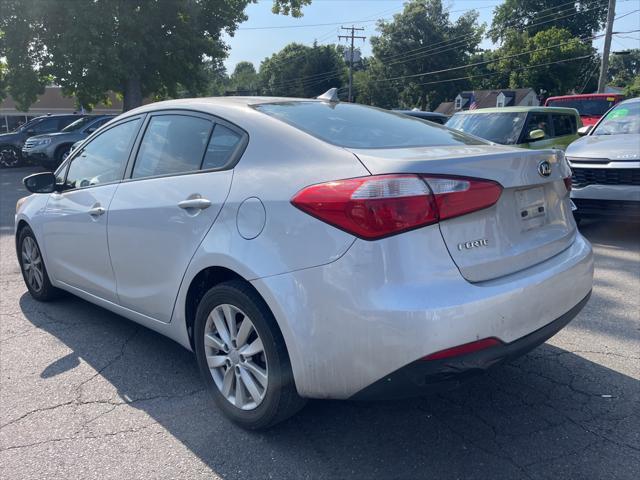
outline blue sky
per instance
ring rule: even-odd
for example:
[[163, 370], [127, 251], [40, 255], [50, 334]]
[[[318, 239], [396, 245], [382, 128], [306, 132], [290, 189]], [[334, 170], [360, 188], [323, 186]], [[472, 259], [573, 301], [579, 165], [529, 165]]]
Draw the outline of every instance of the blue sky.
[[[296, 42], [311, 45], [315, 39], [321, 44], [336, 43], [340, 25], [348, 26], [352, 24], [366, 29], [362, 34], [368, 37], [376, 34], [375, 27], [377, 18], [389, 18], [401, 11], [404, 0], [313, 0], [312, 4], [304, 9], [304, 17], [297, 19], [271, 13], [272, 0], [261, 0], [256, 4], [250, 5], [247, 9], [248, 21], [241, 24], [234, 37], [226, 39], [231, 48], [225, 64], [230, 74], [238, 61], [250, 61], [259, 69], [260, 62], [289, 43]], [[480, 15], [479, 20], [490, 25], [494, 6], [502, 4], [502, 0], [445, 0], [454, 19], [470, 9], [477, 9]], [[612, 44], [613, 51], [640, 47], [640, 32], [614, 36]], [[640, 11], [615, 21], [614, 31], [623, 31], [640, 29]], [[639, 0], [617, 0], [616, 17], [640, 8]], [[357, 42], [365, 55], [371, 55], [370, 45], [368, 40]], [[491, 41], [485, 40], [482, 46], [489, 49], [492, 45]], [[600, 49], [603, 41], [599, 38], [594, 44]], [[558, 4], [567, 3], [563, 0], [558, 0]]]

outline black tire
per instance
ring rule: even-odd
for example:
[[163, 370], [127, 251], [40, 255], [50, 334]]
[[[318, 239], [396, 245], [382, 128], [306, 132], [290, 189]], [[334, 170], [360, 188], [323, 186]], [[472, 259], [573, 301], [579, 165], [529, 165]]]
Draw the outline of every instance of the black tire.
[[[17, 243], [18, 257], [23, 278], [29, 292], [36, 301], [47, 302], [56, 299], [61, 295], [62, 291], [52, 285], [49, 279], [45, 264], [37, 241], [32, 231], [29, 227], [25, 227], [20, 230]], [[24, 247], [26, 242], [32, 241], [36, 248], [39, 256], [42, 268], [42, 280], [39, 288], [30, 282], [28, 273], [25, 269]]]
[[54, 160], [55, 158], [55, 164], [52, 169], [53, 170], [63, 163], [62, 162], [66, 159], [66, 158], [70, 152], [71, 148], [71, 145], [63, 145], [65, 146], [58, 147], [58, 148], [55, 153]]
[[0, 145], [0, 168], [12, 168], [20, 166], [22, 163], [22, 156], [20, 150], [15, 147], [11, 145]]
[[[306, 402], [297, 393], [294, 382], [289, 358], [283, 337], [270, 310], [264, 301], [252, 288], [242, 281], [235, 280], [220, 284], [210, 289], [202, 298], [197, 308], [194, 332], [195, 348], [198, 365], [207, 388], [212, 392], [215, 402], [227, 417], [245, 429], [255, 430], [268, 428], [290, 417], [300, 410]], [[263, 400], [252, 410], [242, 410], [226, 399], [214, 381], [207, 362], [204, 340], [205, 328], [209, 315], [218, 305], [230, 304], [244, 312], [251, 320], [259, 337], [262, 341], [268, 367], [268, 381]]]

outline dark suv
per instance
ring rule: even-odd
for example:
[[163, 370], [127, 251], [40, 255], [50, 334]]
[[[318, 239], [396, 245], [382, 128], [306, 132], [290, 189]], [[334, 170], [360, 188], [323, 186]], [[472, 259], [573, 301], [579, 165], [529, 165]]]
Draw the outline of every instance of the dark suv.
[[24, 144], [22, 150], [22, 154], [24, 158], [45, 168], [53, 170], [59, 166], [66, 158], [70, 152], [73, 144], [88, 137], [92, 133], [109, 121], [115, 117], [112, 115], [87, 115], [79, 118], [64, 128], [59, 132], [37, 135], [29, 138]]
[[23, 159], [21, 152], [23, 145], [28, 138], [37, 135], [49, 133], [58, 132], [71, 123], [81, 117], [75, 113], [71, 115], [50, 115], [35, 118], [11, 132], [4, 134], [0, 134], [0, 167], [15, 167], [20, 165]]

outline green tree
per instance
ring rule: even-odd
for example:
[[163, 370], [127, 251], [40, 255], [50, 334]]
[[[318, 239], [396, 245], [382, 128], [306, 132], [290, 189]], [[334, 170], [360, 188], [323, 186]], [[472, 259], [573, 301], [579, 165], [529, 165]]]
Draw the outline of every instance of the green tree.
[[234, 71], [230, 77], [230, 88], [237, 92], [250, 92], [244, 94], [256, 94], [259, 87], [259, 80], [258, 75], [254, 66], [251, 62], [244, 61], [238, 63], [235, 68]]
[[346, 66], [341, 54], [341, 49], [333, 45], [326, 45], [322, 46], [315, 44], [311, 47], [295, 43], [291, 43], [261, 63], [259, 77], [260, 75], [261, 93], [270, 95], [281, 96], [310, 98], [323, 93], [334, 86], [338, 88], [343, 85], [346, 74]]
[[626, 86], [624, 93], [628, 98], [640, 97], [640, 75], [637, 75], [633, 80], [633, 81]]
[[627, 52], [629, 53], [611, 55], [609, 65], [608, 74], [609, 84], [620, 87], [625, 87], [633, 83], [636, 78], [640, 75], [640, 49], [633, 49]]
[[607, 8], [607, 2], [602, 0], [577, 0], [571, 3], [564, 0], [506, 0], [495, 8], [492, 26], [488, 33], [490, 38], [495, 42], [499, 40], [503, 42], [510, 31], [527, 32], [532, 37], [538, 33], [549, 28], [554, 27], [567, 30], [575, 37], [583, 37], [592, 36], [603, 27], [606, 20]]
[[[254, 0], [134, 0], [120, 1], [96, 0], [89, 2], [82, 0], [1, 0], [0, 5], [0, 31], [4, 31], [0, 55], [7, 58], [9, 91], [22, 107], [28, 107], [51, 79], [62, 86], [66, 94], [75, 94], [83, 105], [88, 106], [106, 100], [109, 90], [122, 94], [125, 110], [138, 106], [145, 96], [157, 94], [175, 96], [180, 88], [198, 92], [207, 86], [206, 61], [218, 61], [226, 56], [228, 47], [223, 40], [223, 33], [233, 35], [239, 23], [246, 20], [245, 7]], [[301, 16], [301, 8], [311, 0], [276, 0], [273, 7], [275, 12]]]
[[380, 82], [376, 80], [388, 76], [388, 72], [381, 63], [374, 58], [365, 62], [365, 68], [361, 70], [354, 72], [354, 81], [355, 102], [390, 109], [400, 107], [399, 102], [400, 93], [393, 82]]
[[405, 4], [403, 11], [395, 15], [391, 21], [379, 21], [378, 26], [379, 36], [372, 37], [371, 42], [375, 58], [382, 65], [386, 75], [374, 81], [382, 82], [384, 88], [396, 89], [400, 94], [400, 101], [408, 106], [425, 109], [429, 106], [433, 108], [446, 98], [452, 98], [459, 91], [469, 85], [469, 80], [457, 81], [452, 79], [465, 75], [463, 70], [448, 71], [437, 74], [421, 75], [421, 73], [447, 70], [467, 64], [471, 55], [475, 53], [482, 37], [482, 27], [477, 24], [478, 13], [474, 11], [464, 14], [454, 22], [450, 20], [448, 10], [443, 7], [441, 0], [414, 0]]
[[509, 88], [530, 87], [537, 91], [546, 90], [549, 95], [562, 95], [574, 92], [590, 91], [595, 81], [594, 73], [597, 69], [599, 62], [596, 52], [590, 41], [586, 42], [576, 38], [569, 30], [552, 27], [532, 35], [527, 32], [512, 31], [505, 37], [503, 45], [495, 54], [497, 59], [495, 68], [502, 72], [509, 72]]

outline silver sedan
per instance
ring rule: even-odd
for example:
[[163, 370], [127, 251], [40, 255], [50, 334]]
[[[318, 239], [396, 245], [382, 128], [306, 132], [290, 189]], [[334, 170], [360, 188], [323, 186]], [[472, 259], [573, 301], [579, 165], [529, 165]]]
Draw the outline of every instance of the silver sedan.
[[416, 395], [430, 390], [437, 382], [454, 382], [527, 352], [566, 325], [586, 303], [592, 287], [593, 265], [591, 246], [576, 229], [569, 202], [570, 170], [561, 151], [530, 151], [497, 145], [393, 112], [337, 101], [329, 96], [315, 100], [280, 98], [233, 97], [177, 100], [146, 105], [115, 118], [79, 146], [55, 173], [40, 173], [24, 179], [32, 195], [18, 201], [16, 217], [16, 250], [28, 290], [35, 299], [48, 302], [65, 290], [157, 331], [195, 352], [204, 380], [219, 406], [231, 419], [247, 428], [265, 428], [299, 411], [306, 398], [363, 399]]

